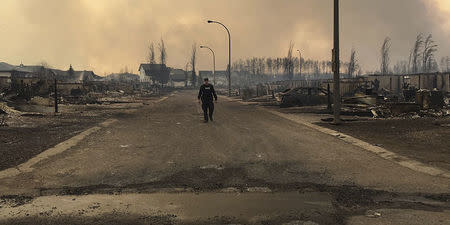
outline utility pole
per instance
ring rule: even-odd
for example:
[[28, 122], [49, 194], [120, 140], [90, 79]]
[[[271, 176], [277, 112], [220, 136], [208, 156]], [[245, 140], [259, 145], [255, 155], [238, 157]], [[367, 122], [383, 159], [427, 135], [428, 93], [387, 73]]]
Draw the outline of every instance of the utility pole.
[[50, 70], [53, 75], [54, 79], [54, 112], [57, 113], [58, 113], [58, 93], [57, 80], [57, 76], [56, 72], [55, 72], [52, 70]]
[[340, 116], [341, 108], [340, 84], [340, 49], [339, 42], [340, 44], [339, 35], [339, 0], [334, 0], [334, 38], [333, 59], [334, 85], [334, 119], [333, 124], [340, 124], [341, 122]]
[[57, 84], [57, 80], [55, 77], [54, 82], [54, 109], [55, 113], [58, 113], [58, 91]]
[[327, 109], [330, 113], [332, 109], [331, 96], [331, 92], [330, 85], [328, 82], [327, 87]]

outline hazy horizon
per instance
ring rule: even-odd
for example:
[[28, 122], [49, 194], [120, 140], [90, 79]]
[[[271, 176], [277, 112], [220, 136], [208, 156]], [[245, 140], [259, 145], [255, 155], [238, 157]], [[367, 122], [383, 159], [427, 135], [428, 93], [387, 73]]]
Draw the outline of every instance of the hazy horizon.
[[[72, 64], [75, 69], [93, 70], [98, 74], [117, 72], [126, 67], [132, 72], [136, 73], [140, 63], [146, 62], [150, 41], [158, 43], [162, 37], [166, 41], [168, 56], [168, 66], [183, 69], [188, 60], [193, 43], [208, 45], [216, 51], [218, 71], [225, 69], [227, 62], [227, 36], [223, 28], [215, 24], [207, 24], [206, 20], [211, 19], [221, 21], [230, 28], [232, 37], [232, 60], [249, 57], [284, 57], [287, 53], [290, 40], [295, 43], [295, 49], [302, 50], [304, 58], [322, 60], [331, 58], [332, 38], [332, 1], [318, 0], [284, 0], [280, 1], [268, 0], [225, 1], [205, 0], [184, 1], [180, 0], [98, 0], [94, 1], [84, 0], [4, 0], [0, 15], [0, 28], [3, 34], [0, 38], [0, 60], [12, 64], [38, 64], [44, 61], [53, 67], [64, 69]], [[438, 62], [442, 56], [450, 56], [450, 2], [445, 0], [381, 0], [377, 1], [361, 0], [342, 0], [341, 5], [341, 59], [347, 62], [351, 48], [356, 48], [359, 62], [365, 72], [377, 70], [379, 66], [379, 50], [384, 38], [388, 36], [392, 39], [391, 56], [391, 67], [399, 60], [407, 60], [409, 52], [418, 33], [433, 34], [434, 39], [439, 46], [436, 58]], [[211, 70], [210, 52], [198, 49], [198, 70]]]

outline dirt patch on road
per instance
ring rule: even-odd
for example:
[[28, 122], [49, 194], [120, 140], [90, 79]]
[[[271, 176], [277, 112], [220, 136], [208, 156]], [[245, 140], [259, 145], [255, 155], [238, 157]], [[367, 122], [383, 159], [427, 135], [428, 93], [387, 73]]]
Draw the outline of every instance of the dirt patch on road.
[[[316, 224], [327, 225], [346, 224], [346, 219], [355, 216], [366, 216], [372, 218], [380, 209], [421, 210], [425, 212], [439, 212], [449, 209], [448, 199], [432, 200], [438, 196], [424, 196], [420, 194], [406, 194], [364, 189], [354, 186], [332, 186], [308, 184], [292, 184], [287, 186], [300, 188], [291, 192], [255, 193], [242, 192], [234, 193], [211, 192], [199, 193], [182, 192], [178, 193], [155, 193], [147, 194], [118, 194], [100, 195], [96, 194], [88, 195], [63, 195], [49, 196], [50, 200], [46, 199], [30, 202], [26, 199], [32, 207], [18, 209], [21, 215], [2, 222], [8, 225], [30, 224], [37, 225], [64, 224], [99, 224], [168, 224], [172, 225], [233, 224], [263, 225], [270, 224]], [[71, 202], [72, 211], [65, 210], [63, 205], [57, 205], [50, 203], [55, 200], [59, 202]], [[154, 207], [159, 210], [157, 216], [151, 213]], [[151, 205], [150, 209], [143, 209], [145, 204]], [[132, 210], [144, 211], [144, 215]], [[218, 210], [218, 204], [225, 208]], [[279, 186], [275, 184], [265, 184], [269, 186]], [[185, 210], [177, 211], [178, 206]], [[302, 204], [309, 205], [302, 209]], [[193, 208], [185, 208], [189, 204]], [[319, 188], [323, 192], [316, 192]], [[270, 202], [267, 198], [275, 200]], [[173, 208], [176, 212], [171, 212]]]

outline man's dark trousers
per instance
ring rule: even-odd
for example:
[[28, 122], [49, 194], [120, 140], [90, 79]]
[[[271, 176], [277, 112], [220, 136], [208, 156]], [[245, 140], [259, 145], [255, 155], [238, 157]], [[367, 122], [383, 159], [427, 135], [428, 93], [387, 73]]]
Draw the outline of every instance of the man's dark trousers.
[[202, 107], [204, 114], [204, 120], [207, 121], [208, 121], [208, 116], [211, 121], [213, 121], [214, 104], [212, 101], [203, 101], [202, 103]]
[[200, 88], [198, 96], [198, 100], [202, 100], [202, 108], [204, 112], [204, 116], [205, 122], [208, 122], [208, 112], [209, 114], [209, 118], [212, 122], [213, 118], [214, 106], [213, 100], [214, 102], [214, 98], [217, 102], [217, 96], [215, 91], [213, 85], [207, 83], [207, 79], [205, 79], [205, 84], [203, 84]]

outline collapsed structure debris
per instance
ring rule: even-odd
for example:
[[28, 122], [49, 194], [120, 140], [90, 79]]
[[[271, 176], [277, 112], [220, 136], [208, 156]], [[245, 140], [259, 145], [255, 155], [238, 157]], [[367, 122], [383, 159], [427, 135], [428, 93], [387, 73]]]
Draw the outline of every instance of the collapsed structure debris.
[[445, 103], [445, 99], [444, 95], [441, 91], [433, 90], [435, 91], [424, 90], [422, 89], [415, 92], [416, 96], [413, 98], [404, 98], [404, 101], [387, 101], [382, 104], [379, 104], [370, 106], [370, 110], [375, 118], [400, 117], [408, 118], [431, 117], [440, 117], [448, 115], [448, 111], [449, 105]]
[[445, 103], [444, 99], [444, 95], [441, 91], [435, 90], [431, 91], [422, 89], [422, 90], [417, 91], [416, 96], [416, 102], [421, 108], [426, 109], [430, 109], [443, 108]]
[[5, 111], [1, 109], [0, 110], [0, 126], [6, 126], [6, 117], [7, 115]]
[[18, 66], [11, 65], [0, 61], [0, 110], [0, 126], [20, 126], [35, 119], [25, 117], [44, 117], [62, 111], [69, 112], [76, 110], [84, 105], [106, 105], [117, 104], [119, 108], [121, 103], [131, 103], [135, 105], [144, 105], [149, 98], [158, 97], [166, 92], [171, 92], [176, 86], [172, 83], [180, 80], [180, 71], [169, 76], [171, 83], [164, 87], [156, 82], [145, 82], [141, 80], [139, 75], [128, 73], [111, 74], [105, 77], [98, 76], [92, 71], [76, 71], [72, 66], [67, 70], [61, 70], [49, 68], [42, 66], [26, 66], [22, 64]]
[[18, 111], [11, 108], [6, 105], [6, 103], [0, 102], [0, 126], [8, 126], [7, 122], [8, 118], [20, 116], [21, 112]]
[[7, 105], [6, 103], [2, 102], [0, 102], [0, 110], [4, 112], [5, 114], [6, 115], [17, 116], [21, 115], [21, 112], [12, 108], [8, 106]]
[[[350, 79], [344, 79], [341, 85], [342, 105], [342, 113], [346, 115], [367, 116], [378, 118], [390, 118], [394, 117], [401, 118], [440, 117], [449, 115], [450, 102], [449, 91], [450, 74], [432, 73], [434, 74], [394, 75], [388, 75], [384, 76], [376, 75], [372, 75]], [[331, 103], [329, 99], [333, 94], [328, 90], [332, 90], [333, 82], [330, 80], [318, 80], [310, 81], [301, 80], [297, 81], [289, 81], [269, 83], [264, 85], [260, 84], [254, 88], [247, 88], [240, 92], [243, 100], [260, 103], [265, 102], [276, 102], [281, 108], [301, 106], [312, 106], [328, 104], [328, 109], [331, 109]]]

